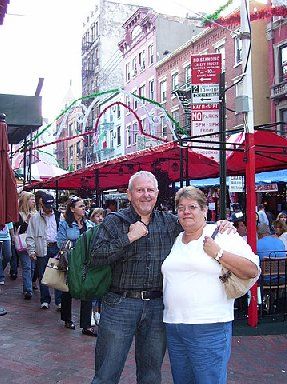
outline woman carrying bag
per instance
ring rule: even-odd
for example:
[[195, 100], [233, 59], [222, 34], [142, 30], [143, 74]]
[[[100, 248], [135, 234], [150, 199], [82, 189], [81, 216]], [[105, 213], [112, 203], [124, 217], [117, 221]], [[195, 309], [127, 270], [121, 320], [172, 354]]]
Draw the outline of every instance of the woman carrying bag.
[[30, 258], [24, 244], [16, 246], [17, 242], [16, 237], [21, 237], [21, 239], [25, 241], [25, 234], [26, 236], [29, 221], [32, 215], [36, 213], [35, 202], [35, 197], [33, 193], [29, 192], [23, 191], [19, 198], [19, 221], [16, 223], [14, 223], [15, 232], [15, 247], [19, 257], [22, 268], [23, 289], [24, 299], [29, 301], [32, 297], [33, 292], [32, 285], [32, 280], [35, 268], [35, 261]]
[[226, 268], [238, 278], [244, 280], [257, 279], [259, 272], [259, 259], [252, 251], [249, 245], [236, 233], [218, 233], [215, 224], [206, 224], [207, 206], [207, 199], [203, 192], [193, 187], [183, 187], [176, 193], [175, 200], [179, 222], [184, 230], [177, 238], [169, 254], [162, 264], [163, 282], [163, 297], [164, 305], [163, 320], [166, 325], [167, 335], [167, 342], [174, 384], [227, 384], [227, 365], [231, 351], [232, 321], [234, 317], [234, 299], [228, 297], [228, 292], [222, 280], [222, 267]]
[[[64, 220], [60, 221], [57, 237], [57, 242], [59, 249], [66, 240], [71, 240], [74, 245], [81, 234], [93, 227], [93, 224], [89, 221], [85, 219], [85, 205], [82, 199], [73, 195], [68, 201], [66, 210], [64, 214]], [[97, 334], [91, 326], [92, 301], [81, 301], [80, 312], [80, 326], [82, 329], [82, 334], [95, 337]], [[65, 322], [65, 327], [69, 329], [75, 329], [75, 326], [71, 318], [71, 310], [72, 298], [69, 292], [62, 292], [61, 311], [61, 320]]]

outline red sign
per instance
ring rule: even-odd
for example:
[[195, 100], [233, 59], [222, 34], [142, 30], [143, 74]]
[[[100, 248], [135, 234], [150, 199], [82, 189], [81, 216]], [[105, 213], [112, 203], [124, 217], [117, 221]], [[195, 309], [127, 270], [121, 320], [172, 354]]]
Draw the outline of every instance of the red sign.
[[221, 66], [221, 54], [206, 54], [200, 55], [191, 56], [191, 84], [219, 84], [220, 80]]

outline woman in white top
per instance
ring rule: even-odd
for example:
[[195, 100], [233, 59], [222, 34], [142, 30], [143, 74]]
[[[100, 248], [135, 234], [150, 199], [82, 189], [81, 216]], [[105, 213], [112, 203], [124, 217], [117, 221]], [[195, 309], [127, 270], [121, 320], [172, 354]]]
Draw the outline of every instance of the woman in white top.
[[227, 298], [223, 285], [219, 277], [221, 273], [221, 265], [229, 269], [239, 277], [245, 279], [255, 277], [258, 273], [259, 260], [250, 247], [237, 233], [219, 233], [216, 237], [215, 241], [210, 237], [216, 228], [216, 224], [206, 224], [207, 204], [206, 196], [199, 189], [192, 187], [185, 187], [178, 191], [175, 198], [178, 214], [178, 219], [184, 230], [177, 238], [169, 255], [162, 264], [164, 309], [163, 320], [166, 324], [168, 348], [174, 384], [222, 384], [227, 382], [227, 364], [230, 356], [232, 329], [231, 323], [234, 318], [233, 309], [234, 300]]

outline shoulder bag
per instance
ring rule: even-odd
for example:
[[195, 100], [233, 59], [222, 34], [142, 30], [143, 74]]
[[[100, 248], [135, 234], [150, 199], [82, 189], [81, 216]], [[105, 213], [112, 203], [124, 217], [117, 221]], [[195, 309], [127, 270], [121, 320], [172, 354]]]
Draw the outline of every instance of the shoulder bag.
[[[218, 277], [222, 283], [223, 283], [228, 300], [229, 299], [235, 299], [245, 295], [251, 287], [255, 284], [259, 277], [259, 272], [256, 277], [249, 279], [244, 279], [240, 278], [237, 276], [232, 272], [226, 268], [222, 266], [222, 275]], [[214, 240], [218, 233], [218, 229], [217, 227], [211, 236]]]

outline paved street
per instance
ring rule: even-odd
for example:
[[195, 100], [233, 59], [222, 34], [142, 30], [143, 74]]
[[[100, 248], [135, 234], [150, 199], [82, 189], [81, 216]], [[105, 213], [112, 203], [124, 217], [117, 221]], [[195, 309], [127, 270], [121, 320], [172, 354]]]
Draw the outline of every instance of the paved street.
[[[21, 294], [21, 282], [19, 278], [14, 282], [7, 278], [5, 286], [1, 286], [0, 304], [8, 310], [8, 315], [0, 317], [0, 384], [89, 384], [93, 375], [94, 353], [94, 339], [90, 337], [81, 335], [79, 327], [79, 305], [75, 301], [73, 307], [74, 317], [77, 327], [75, 331], [65, 329], [60, 320], [60, 315], [55, 310], [54, 304], [49, 310], [40, 310], [39, 291], [37, 291], [31, 301], [24, 301]], [[282, 384], [287, 382], [287, 335], [259, 336], [249, 336], [233, 337], [233, 347], [232, 356], [229, 366], [229, 384], [245, 384], [250, 383], [271, 384]], [[133, 358], [133, 351], [131, 351], [122, 376], [120, 384], [135, 384], [135, 366]], [[163, 366], [163, 384], [171, 384], [172, 380], [167, 356]]]

